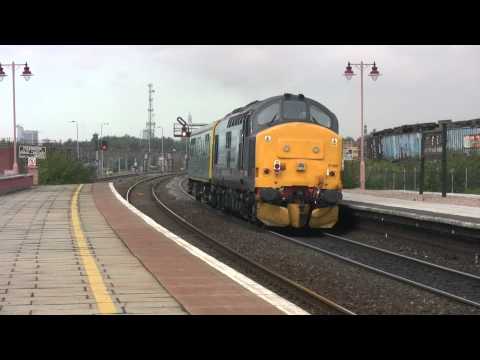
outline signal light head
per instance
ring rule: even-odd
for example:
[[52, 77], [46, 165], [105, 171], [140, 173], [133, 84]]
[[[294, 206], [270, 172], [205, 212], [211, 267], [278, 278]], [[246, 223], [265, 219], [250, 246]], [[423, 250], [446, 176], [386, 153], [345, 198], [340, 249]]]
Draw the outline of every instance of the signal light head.
[[106, 141], [102, 141], [100, 147], [101, 150], [103, 151], [107, 151], [108, 149], [108, 143]]

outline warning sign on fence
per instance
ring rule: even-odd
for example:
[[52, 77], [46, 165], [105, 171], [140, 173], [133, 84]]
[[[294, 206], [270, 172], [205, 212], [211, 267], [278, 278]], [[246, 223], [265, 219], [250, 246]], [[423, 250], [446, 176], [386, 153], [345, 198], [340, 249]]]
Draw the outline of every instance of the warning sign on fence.
[[34, 157], [29, 157], [28, 160], [28, 168], [36, 168], [36, 158]]
[[20, 145], [19, 148], [19, 158], [29, 158], [33, 157], [37, 159], [46, 159], [46, 147], [38, 146], [24, 145]]
[[470, 135], [464, 136], [464, 148], [469, 149], [480, 149], [480, 134], [476, 135]]

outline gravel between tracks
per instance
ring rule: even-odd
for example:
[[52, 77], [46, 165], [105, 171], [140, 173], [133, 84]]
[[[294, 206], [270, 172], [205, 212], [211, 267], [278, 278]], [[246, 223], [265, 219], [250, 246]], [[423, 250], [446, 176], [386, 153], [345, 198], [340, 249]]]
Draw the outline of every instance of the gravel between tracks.
[[480, 275], [480, 259], [475, 264], [475, 257], [476, 253], [480, 258], [480, 243], [473, 241], [467, 241], [435, 234], [421, 233], [408, 228], [390, 225], [383, 225], [373, 222], [362, 220], [355, 228], [347, 231], [332, 232], [366, 244], [378, 247], [426, 261], [476, 275]]
[[[158, 187], [158, 196], [174, 210], [198, 227], [233, 249], [321, 294], [359, 314], [466, 314], [479, 313], [478, 309], [449, 300], [444, 298], [356, 267], [330, 257], [282, 240], [259, 227], [194, 201], [180, 191], [177, 178], [173, 178]], [[134, 199], [134, 203], [144, 212], [163, 225], [213, 256], [217, 257], [212, 249], [195, 239], [177, 224], [173, 225], [151, 200], [150, 195], [143, 190]], [[125, 182], [116, 188], [121, 192]]]
[[413, 261], [365, 247], [360, 244], [351, 243], [327, 236], [312, 235], [308, 236], [297, 237], [298, 240], [340, 255], [408, 279], [439, 289], [475, 302], [480, 303], [480, 279], [475, 279], [459, 274], [450, 272], [424, 264]]

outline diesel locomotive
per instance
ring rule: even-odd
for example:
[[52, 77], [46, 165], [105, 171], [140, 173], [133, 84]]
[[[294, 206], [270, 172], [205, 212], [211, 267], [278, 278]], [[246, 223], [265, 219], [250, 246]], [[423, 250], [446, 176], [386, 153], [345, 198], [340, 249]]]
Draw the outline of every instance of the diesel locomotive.
[[338, 202], [342, 197], [341, 167], [342, 163], [342, 139], [339, 135], [338, 121], [335, 115], [320, 103], [303, 95], [284, 94], [259, 101], [255, 101], [233, 111], [219, 120], [193, 131], [189, 139], [188, 190], [196, 199], [228, 212], [234, 212], [251, 221], [259, 221], [271, 227], [318, 228], [332, 228], [338, 220]]

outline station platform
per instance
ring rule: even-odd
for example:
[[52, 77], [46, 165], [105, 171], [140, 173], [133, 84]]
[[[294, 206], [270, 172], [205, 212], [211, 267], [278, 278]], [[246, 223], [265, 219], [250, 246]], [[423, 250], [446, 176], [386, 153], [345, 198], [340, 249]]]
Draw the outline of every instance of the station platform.
[[304, 311], [224, 265], [217, 263], [199, 250], [190, 245], [178, 245], [182, 240], [139, 212], [116, 193], [111, 182], [81, 185], [40, 186], [21, 192], [0, 196], [0, 314], [51, 314], [150, 314], [154, 315], [213, 314], [305, 314]]
[[419, 220], [462, 227], [472, 229], [480, 229], [480, 195], [458, 194], [453, 194], [449, 193], [446, 198], [442, 198], [440, 193], [425, 193], [421, 196], [416, 192], [411, 191], [393, 190], [377, 190], [343, 189], [343, 199], [339, 204], [354, 209], [409, 218]]

